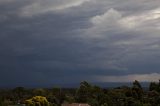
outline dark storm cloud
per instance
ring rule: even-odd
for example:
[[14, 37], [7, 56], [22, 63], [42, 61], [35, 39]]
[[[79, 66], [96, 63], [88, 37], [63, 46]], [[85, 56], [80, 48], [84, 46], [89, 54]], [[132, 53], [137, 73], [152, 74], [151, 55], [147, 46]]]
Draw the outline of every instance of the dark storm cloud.
[[[128, 0], [130, 1], [123, 0], [123, 2], [116, 0], [109, 1], [103, 0], [98, 1], [96, 0], [90, 1], [92, 0], [63, 0], [60, 2], [52, 0], [42, 1], [35, 0], [33, 1], [29, 0], [23, 1], [11, 0], [3, 1], [0, 2], [0, 70], [1, 86], [14, 85], [35, 85], [33, 84], [41, 85], [59, 83], [72, 83], [84, 80], [94, 81], [98, 81], [97, 76], [113, 75], [118, 76], [132, 74], [138, 74], [159, 73], [159, 56], [160, 51], [159, 36], [159, 15], [155, 12], [159, 12], [158, 1], [152, 1], [144, 0], [140, 1], [136, 0], [134, 1]], [[106, 80], [105, 78], [100, 80], [102, 81]], [[136, 23], [138, 19], [139, 23]], [[113, 79], [114, 77], [109, 78]]]
[[[1, 33], [0, 39], [1, 43], [0, 55], [1, 59], [1, 72], [2, 72], [1, 76], [3, 79], [1, 84], [11, 84], [13, 80], [13, 82], [17, 84], [18, 80], [19, 79], [23, 78], [25, 83], [31, 82], [36, 83], [38, 79], [43, 79], [42, 84], [47, 83], [48, 79], [53, 79], [49, 81], [57, 82], [53, 80], [58, 78], [63, 80], [63, 77], [73, 75], [77, 76], [79, 74], [75, 71], [82, 69], [77, 69], [82, 65], [76, 65], [81, 63], [79, 58], [85, 57], [89, 54], [84, 53], [87, 48], [81, 39], [77, 35], [74, 30], [84, 28], [88, 26], [85, 22], [86, 20], [84, 16], [80, 17], [75, 16], [71, 16], [68, 14], [62, 14], [56, 13], [48, 14], [48, 13], [40, 16], [30, 17], [21, 17], [14, 11], [15, 14], [9, 14], [13, 18], [7, 17], [9, 18], [1, 23], [1, 29], [0, 33]], [[31, 80], [26, 81], [30, 76]], [[2, 76], [6, 76], [5, 78]]]

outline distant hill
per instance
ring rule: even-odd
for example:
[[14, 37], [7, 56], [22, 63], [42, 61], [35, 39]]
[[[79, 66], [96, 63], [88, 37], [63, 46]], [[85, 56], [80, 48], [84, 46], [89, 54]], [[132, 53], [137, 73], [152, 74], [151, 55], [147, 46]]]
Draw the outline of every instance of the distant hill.
[[[79, 83], [67, 83], [63, 84], [53, 84], [39, 85], [24, 85], [21, 87], [32, 88], [50, 88], [54, 87], [67, 88], [78, 88], [79, 87]], [[124, 86], [132, 86], [132, 82], [102, 82], [104, 83], [100, 82], [91, 82], [92, 85], [96, 85], [101, 87], [104, 88], [112, 88]], [[149, 82], [141, 82], [142, 87], [144, 88], [148, 88], [149, 86]], [[1, 88], [14, 88], [18, 86], [6, 86], [4, 87], [0, 87]]]

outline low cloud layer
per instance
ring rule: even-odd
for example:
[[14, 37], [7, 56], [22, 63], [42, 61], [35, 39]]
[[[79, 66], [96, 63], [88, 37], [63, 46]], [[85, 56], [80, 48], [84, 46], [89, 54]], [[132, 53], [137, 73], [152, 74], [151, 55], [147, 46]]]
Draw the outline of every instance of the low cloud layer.
[[157, 82], [159, 80], [160, 76], [160, 74], [156, 73], [151, 73], [153, 74], [135, 74], [131, 75], [117, 76], [97, 76], [96, 79], [97, 80], [100, 82], [132, 82], [136, 80], [140, 81], [141, 82]]

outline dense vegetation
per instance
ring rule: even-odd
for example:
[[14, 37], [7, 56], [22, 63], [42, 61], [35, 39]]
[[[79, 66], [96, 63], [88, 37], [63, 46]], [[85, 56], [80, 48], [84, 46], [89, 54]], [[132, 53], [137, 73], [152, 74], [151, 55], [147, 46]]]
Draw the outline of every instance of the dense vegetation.
[[62, 103], [87, 103], [91, 105], [92, 106], [160, 106], [160, 83], [151, 82], [149, 88], [149, 90], [145, 90], [143, 89], [138, 81], [134, 81], [132, 86], [131, 87], [125, 86], [120, 87], [111, 89], [107, 89], [101, 88], [97, 86], [91, 85], [85, 81], [80, 83], [80, 87], [76, 89], [71, 89], [67, 88], [67, 89], [62, 88], [42, 89], [37, 89], [39, 88], [33, 89], [26, 89], [22, 87], [18, 87], [13, 89], [7, 90], [0, 90], [0, 106], [5, 106], [17, 104], [25, 104], [28, 106], [61, 106]]

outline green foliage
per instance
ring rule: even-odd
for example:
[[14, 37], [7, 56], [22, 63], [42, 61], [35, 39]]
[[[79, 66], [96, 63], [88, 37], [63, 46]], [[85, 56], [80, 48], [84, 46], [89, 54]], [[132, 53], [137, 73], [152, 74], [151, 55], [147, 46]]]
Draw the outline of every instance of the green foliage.
[[132, 92], [134, 98], [137, 99], [142, 100], [143, 92], [143, 90], [140, 84], [136, 79], [133, 83]]
[[151, 91], [154, 90], [158, 92], [160, 92], [160, 83], [151, 82], [149, 86], [149, 90]]
[[88, 98], [87, 101], [87, 103], [91, 105], [92, 106], [99, 106], [98, 100], [97, 100], [93, 98]]
[[75, 98], [71, 96], [66, 96], [65, 99], [66, 102], [70, 103], [70, 104], [75, 102]]
[[103, 90], [99, 87], [97, 86], [93, 86], [88, 83], [85, 81], [83, 83], [82, 81], [78, 90], [77, 89], [76, 97], [76, 101], [82, 103], [87, 103], [91, 105], [92, 106], [100, 106], [104, 104], [104, 103], [108, 103], [109, 102], [109, 98], [107, 94], [104, 94]]
[[135, 80], [133, 83], [133, 87], [137, 88], [142, 89], [141, 85], [140, 85], [139, 81]]
[[[21, 104], [25, 103], [26, 105], [27, 106], [61, 106], [62, 103], [86, 103], [91, 105], [89, 106], [160, 106], [160, 81], [159, 83], [151, 82], [149, 88], [149, 90], [144, 90], [140, 84], [136, 79], [133, 83], [133, 86], [129, 87], [125, 86], [109, 89], [104, 89], [94, 85], [89, 84], [88, 82], [84, 81], [80, 83], [80, 87], [78, 89], [72, 88], [62, 89], [62, 88], [42, 89], [37, 89], [39, 88], [33, 89], [26, 89], [22, 87], [18, 87], [11, 90], [0, 90], [0, 106], [4, 106], [15, 105], [21, 103]], [[38, 96], [35, 95], [40, 95]]]
[[33, 92], [34, 96], [38, 95], [42, 96], [46, 96], [46, 90], [41, 88], [37, 89], [34, 89]]
[[102, 104], [100, 105], [102, 106], [110, 106], [106, 103]]
[[77, 90], [76, 97], [77, 102], [86, 103], [88, 98], [90, 98], [92, 94], [91, 89], [92, 91], [92, 86], [85, 81], [83, 82], [81, 82], [80, 85], [79, 89]]
[[38, 96], [36, 96], [32, 98], [25, 101], [26, 105], [29, 106], [49, 106], [49, 103], [47, 99], [45, 98], [47, 97]]
[[153, 106], [149, 103], [145, 103], [145, 104], [142, 105], [144, 106]]

